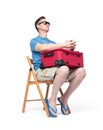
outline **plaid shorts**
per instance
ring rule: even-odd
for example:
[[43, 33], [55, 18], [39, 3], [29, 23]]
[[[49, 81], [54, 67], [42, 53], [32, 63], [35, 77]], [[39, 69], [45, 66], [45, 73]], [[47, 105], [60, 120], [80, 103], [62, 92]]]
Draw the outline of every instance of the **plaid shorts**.
[[[50, 67], [52, 68], [39, 69], [36, 71], [37, 79], [41, 81], [48, 80], [52, 80], [52, 82], [55, 76], [56, 72], [56, 69], [57, 71], [58, 67]], [[70, 69], [69, 76], [68, 74], [67, 81], [70, 82], [74, 76], [74, 73], [76, 69]]]

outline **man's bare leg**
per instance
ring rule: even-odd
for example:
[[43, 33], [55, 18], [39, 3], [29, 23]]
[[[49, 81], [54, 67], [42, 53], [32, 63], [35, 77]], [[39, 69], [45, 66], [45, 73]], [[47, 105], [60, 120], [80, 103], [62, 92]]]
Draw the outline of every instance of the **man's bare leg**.
[[59, 90], [64, 83], [67, 78], [67, 77], [69, 73], [69, 68], [66, 66], [62, 66], [56, 71], [56, 75], [54, 79], [52, 90], [51, 97], [49, 99], [49, 104], [55, 109], [56, 108], [56, 104], [57, 94]]
[[85, 68], [78, 68], [74, 73], [71, 81], [70, 82], [69, 86], [66, 91], [63, 95], [64, 96], [61, 96], [60, 100], [63, 104], [65, 107], [66, 107], [68, 103], [68, 99], [71, 95], [78, 87], [86, 75], [86, 73], [84, 69]]

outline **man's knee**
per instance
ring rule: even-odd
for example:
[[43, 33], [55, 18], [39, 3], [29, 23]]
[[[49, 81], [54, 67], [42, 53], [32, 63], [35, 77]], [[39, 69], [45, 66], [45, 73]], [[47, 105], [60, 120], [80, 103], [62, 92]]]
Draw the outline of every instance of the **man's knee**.
[[86, 75], [86, 70], [83, 68], [82, 67], [78, 68], [78, 72], [77, 70], [78, 74], [79, 74], [83, 77], [87, 76]]
[[69, 68], [66, 66], [61, 66], [58, 70], [58, 72], [56, 73], [67, 74], [68, 76], [69, 72]]

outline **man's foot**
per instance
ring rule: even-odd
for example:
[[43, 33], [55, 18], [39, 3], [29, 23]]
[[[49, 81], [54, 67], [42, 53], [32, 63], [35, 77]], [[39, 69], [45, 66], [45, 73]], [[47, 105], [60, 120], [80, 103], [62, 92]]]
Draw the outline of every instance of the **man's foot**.
[[61, 110], [62, 114], [66, 115], [70, 114], [70, 110], [68, 104], [67, 106], [63, 106], [65, 105], [61, 102], [60, 98], [61, 97], [57, 98], [59, 102], [61, 105]]
[[48, 99], [45, 99], [46, 104], [48, 108], [49, 116], [52, 117], [57, 117], [57, 109], [55, 109], [49, 104]]

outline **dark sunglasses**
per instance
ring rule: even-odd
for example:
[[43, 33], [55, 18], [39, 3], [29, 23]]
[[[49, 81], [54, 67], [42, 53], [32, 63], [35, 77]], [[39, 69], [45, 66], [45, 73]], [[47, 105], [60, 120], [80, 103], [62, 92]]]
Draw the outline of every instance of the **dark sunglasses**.
[[50, 25], [50, 22], [44, 21], [37, 24], [39, 25], [43, 23], [45, 25]]

